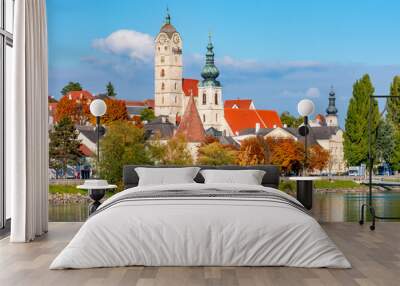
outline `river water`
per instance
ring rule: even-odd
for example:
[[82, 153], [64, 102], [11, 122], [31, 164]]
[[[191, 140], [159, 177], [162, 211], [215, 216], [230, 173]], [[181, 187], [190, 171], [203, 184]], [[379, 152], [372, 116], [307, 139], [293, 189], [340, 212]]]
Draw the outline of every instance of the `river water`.
[[[359, 213], [360, 207], [367, 199], [367, 193], [345, 193], [339, 192], [319, 193], [319, 192], [314, 195], [313, 208], [313, 215], [319, 222], [351, 222], [359, 220]], [[57, 205], [49, 204], [49, 220], [55, 222], [85, 221], [88, 215], [87, 210], [88, 204], [86, 203], [78, 204]], [[373, 203], [376, 208], [377, 215], [382, 216], [395, 216], [400, 217], [400, 193], [382, 192], [373, 194]]]

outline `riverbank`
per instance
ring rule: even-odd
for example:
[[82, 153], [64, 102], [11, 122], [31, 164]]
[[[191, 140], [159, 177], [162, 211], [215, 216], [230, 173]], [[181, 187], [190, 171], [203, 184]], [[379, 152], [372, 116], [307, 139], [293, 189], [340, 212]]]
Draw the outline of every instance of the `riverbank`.
[[[77, 189], [75, 185], [67, 184], [69, 185], [53, 184], [49, 184], [49, 202], [57, 205], [62, 204], [85, 203], [90, 202], [90, 199], [88, 195], [86, 190]], [[319, 181], [315, 181], [315, 188], [316, 192], [334, 192], [341, 193], [364, 192], [368, 190], [367, 186], [358, 184], [351, 180], [321, 180]], [[292, 195], [295, 195], [296, 189], [296, 182], [286, 180], [282, 180], [279, 187], [280, 190]], [[108, 192], [105, 197], [109, 197], [113, 195], [113, 192]]]

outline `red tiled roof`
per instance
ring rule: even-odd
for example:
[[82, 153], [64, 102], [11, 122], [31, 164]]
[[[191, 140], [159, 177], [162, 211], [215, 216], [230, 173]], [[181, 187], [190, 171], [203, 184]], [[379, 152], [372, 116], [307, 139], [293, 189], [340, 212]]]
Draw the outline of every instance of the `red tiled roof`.
[[180, 121], [180, 123], [176, 133], [176, 135], [183, 135], [188, 142], [202, 142], [205, 140], [206, 136], [202, 122], [194, 101], [194, 97], [190, 96], [187, 106], [183, 115]]
[[192, 95], [197, 97], [198, 95], [198, 83], [199, 81], [195, 79], [182, 79], [182, 88], [185, 95], [188, 96]]
[[79, 148], [80, 151], [83, 155], [87, 157], [91, 157], [93, 154], [93, 153], [86, 145], [82, 144], [81, 144]]
[[142, 101], [130, 101], [126, 100], [126, 102], [125, 100], [126, 106], [145, 106], [145, 103]]
[[273, 128], [275, 124], [278, 127], [283, 127], [279, 116], [277, 112], [272, 110], [258, 110], [244, 109], [240, 109], [224, 108], [225, 115], [225, 119], [227, 123], [230, 127], [233, 133], [235, 133], [248, 128], [255, 128], [257, 122], [260, 124], [260, 128]]
[[250, 108], [252, 101], [251, 99], [237, 99], [235, 100], [225, 100], [224, 104], [224, 108], [232, 108], [236, 105], [238, 109], [250, 109]]
[[94, 97], [89, 91], [83, 90], [81, 91], [72, 91], [67, 93], [66, 95], [69, 99], [73, 100], [77, 100], [82, 98], [93, 99]]
[[154, 99], [146, 99], [144, 102], [148, 107], [154, 109], [155, 105], [155, 103]]
[[325, 117], [321, 114], [317, 114], [315, 118], [316, 121], [323, 123], [326, 121]]

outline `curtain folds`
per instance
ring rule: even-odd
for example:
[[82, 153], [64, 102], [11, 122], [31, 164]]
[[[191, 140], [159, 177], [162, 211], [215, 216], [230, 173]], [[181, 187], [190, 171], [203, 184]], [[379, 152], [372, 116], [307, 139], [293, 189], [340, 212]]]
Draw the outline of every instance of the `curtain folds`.
[[46, 9], [45, 0], [17, 0], [15, 4], [14, 60], [13, 83], [13, 94], [6, 103], [7, 107], [6, 122], [6, 148], [7, 152], [6, 159], [7, 172], [6, 185], [11, 191], [11, 231], [10, 242], [28, 242], [48, 231], [48, 118], [47, 114], [48, 90], [47, 36]]

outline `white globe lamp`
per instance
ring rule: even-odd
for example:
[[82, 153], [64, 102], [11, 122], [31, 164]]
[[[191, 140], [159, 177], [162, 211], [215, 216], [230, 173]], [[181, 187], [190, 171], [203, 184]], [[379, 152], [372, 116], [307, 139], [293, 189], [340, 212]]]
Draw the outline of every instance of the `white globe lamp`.
[[298, 107], [298, 112], [301, 116], [305, 117], [311, 115], [314, 111], [315, 107], [313, 102], [311, 100], [307, 99], [302, 99], [298, 104], [297, 109]]
[[92, 115], [96, 117], [100, 117], [104, 115], [106, 112], [107, 108], [106, 104], [103, 100], [99, 99], [96, 99], [92, 101], [90, 105], [90, 111]]

